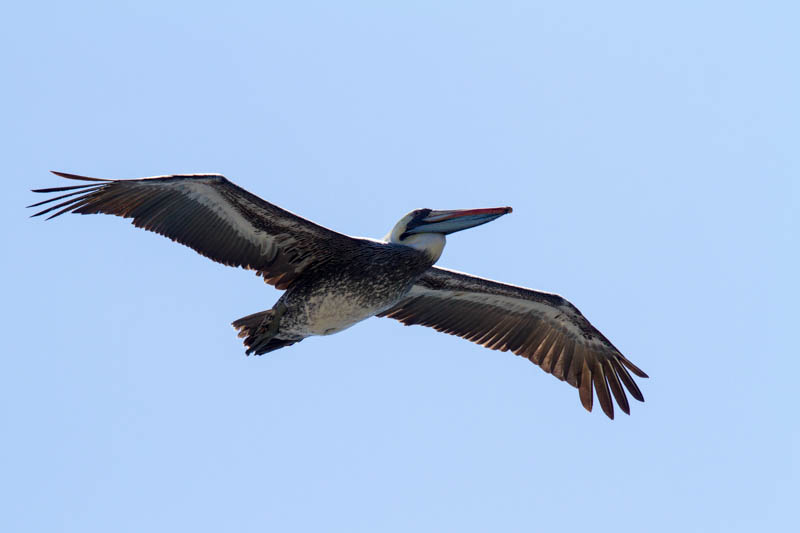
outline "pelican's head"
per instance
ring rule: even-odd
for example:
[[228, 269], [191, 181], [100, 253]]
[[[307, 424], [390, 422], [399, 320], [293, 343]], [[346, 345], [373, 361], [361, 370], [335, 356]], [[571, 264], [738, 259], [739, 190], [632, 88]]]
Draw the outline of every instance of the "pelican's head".
[[434, 262], [438, 260], [445, 244], [445, 235], [484, 224], [512, 211], [511, 207], [458, 210], [445, 210], [439, 211], [428, 209], [417, 209], [404, 216], [386, 237], [385, 241], [409, 246], [427, 252], [432, 258]]

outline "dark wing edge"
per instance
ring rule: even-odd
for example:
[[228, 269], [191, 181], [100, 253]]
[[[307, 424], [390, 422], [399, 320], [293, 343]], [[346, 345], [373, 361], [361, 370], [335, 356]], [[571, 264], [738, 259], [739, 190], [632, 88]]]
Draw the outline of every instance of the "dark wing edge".
[[591, 412], [594, 392], [603, 411], [609, 418], [614, 419], [612, 395], [623, 412], [630, 415], [630, 407], [622, 384], [636, 400], [645, 400], [629, 371], [641, 378], [649, 377], [620, 353], [570, 302], [558, 295], [506, 284], [438, 267], [431, 267], [417, 282], [403, 301], [378, 315], [395, 319], [407, 325], [424, 325], [445, 333], [458, 336], [493, 350], [508, 351], [526, 358], [547, 372], [577, 388], [582, 405]]
[[352, 246], [358, 240], [325, 228], [267, 202], [234, 184], [220, 174], [192, 174], [121, 180], [94, 178], [52, 171], [61, 178], [92, 183], [32, 190], [37, 193], [64, 193], [27, 207], [38, 207], [65, 200], [35, 213], [34, 217], [51, 213], [48, 219], [70, 212], [82, 214], [104, 213], [132, 219], [133, 225], [165, 236], [189, 247], [206, 257], [222, 264], [253, 270], [278, 289], [285, 289], [309, 265], [323, 262], [344, 246]]

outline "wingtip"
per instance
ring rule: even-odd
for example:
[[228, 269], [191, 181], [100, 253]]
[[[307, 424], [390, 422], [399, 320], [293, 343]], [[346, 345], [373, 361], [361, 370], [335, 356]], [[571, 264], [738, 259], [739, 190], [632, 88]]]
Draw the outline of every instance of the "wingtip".
[[[596, 393], [598, 394], [598, 402], [600, 405], [603, 412], [609, 419], [614, 420], [614, 411], [613, 404], [610, 399], [600, 395], [600, 393]], [[595, 391], [597, 392], [597, 387], [595, 387]]]
[[617, 351], [618, 358], [623, 364], [626, 367], [638, 377], [643, 378], [649, 378], [649, 376], [619, 352]]
[[625, 365], [638, 377], [643, 378], [649, 378], [648, 374], [647, 374], [643, 371], [634, 365], [630, 364], [629, 365]]
[[593, 402], [590, 400], [586, 400], [582, 397], [580, 398], [582, 406], [586, 409], [585, 410], [591, 413], [593, 408]]
[[107, 179], [90, 177], [63, 172], [60, 171], [50, 170], [51, 173], [57, 176], [68, 179], [83, 181], [98, 181], [103, 182], [114, 181]]

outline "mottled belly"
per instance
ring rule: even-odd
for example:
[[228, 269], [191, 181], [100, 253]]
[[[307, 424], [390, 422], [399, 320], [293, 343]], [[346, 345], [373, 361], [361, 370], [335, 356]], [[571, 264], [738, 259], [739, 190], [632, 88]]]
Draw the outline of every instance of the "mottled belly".
[[382, 263], [376, 260], [366, 267], [363, 261], [352, 261], [343, 265], [335, 265], [334, 275], [323, 275], [311, 276], [289, 289], [281, 299], [287, 308], [287, 313], [281, 321], [281, 331], [294, 336], [329, 335], [343, 330], [391, 307], [407, 294], [419, 273], [418, 269], [405, 264], [395, 265], [396, 261]]
[[393, 302], [359, 302], [351, 296], [339, 294], [331, 294], [327, 295], [309, 298], [305, 303], [305, 333], [311, 335], [328, 335], [339, 332], [388, 308]]

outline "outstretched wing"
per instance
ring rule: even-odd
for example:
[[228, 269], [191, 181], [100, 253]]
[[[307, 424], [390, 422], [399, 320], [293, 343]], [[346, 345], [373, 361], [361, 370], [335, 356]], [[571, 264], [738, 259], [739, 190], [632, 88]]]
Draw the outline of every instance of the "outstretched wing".
[[53, 173], [64, 178], [89, 182], [90, 184], [33, 190], [38, 193], [67, 193], [28, 206], [35, 207], [67, 199], [32, 215], [37, 216], [56, 211], [48, 219], [69, 212], [84, 214], [104, 213], [130, 218], [135, 226], [158, 233], [187, 246], [208, 258], [226, 265], [255, 270], [269, 283], [283, 290], [309, 265], [322, 262], [346, 248], [358, 245], [358, 240], [320, 226], [269, 203], [228, 181], [223, 175], [214, 174], [177, 175], [125, 180], [98, 179], [57, 172]]
[[547, 372], [579, 389], [580, 400], [585, 408], [591, 412], [594, 389], [604, 413], [613, 419], [612, 393], [620, 408], [629, 415], [630, 409], [622, 383], [634, 398], [644, 402], [643, 396], [627, 370], [643, 378], [648, 376], [628, 360], [567, 300], [558, 295], [505, 284], [433, 266], [418, 281], [404, 300], [379, 315], [396, 319], [407, 325], [417, 324], [432, 327], [441, 332], [456, 335], [494, 350], [509, 351], [527, 358]]

